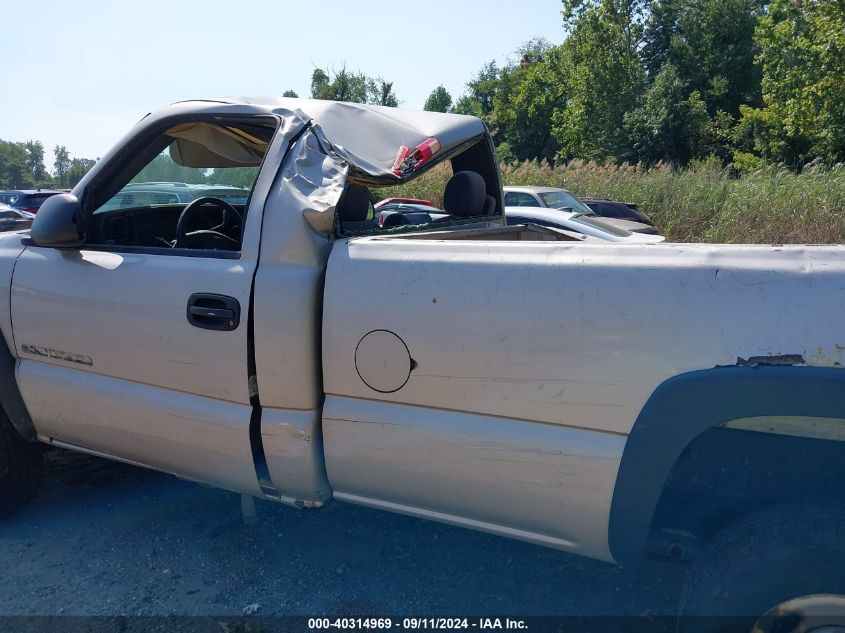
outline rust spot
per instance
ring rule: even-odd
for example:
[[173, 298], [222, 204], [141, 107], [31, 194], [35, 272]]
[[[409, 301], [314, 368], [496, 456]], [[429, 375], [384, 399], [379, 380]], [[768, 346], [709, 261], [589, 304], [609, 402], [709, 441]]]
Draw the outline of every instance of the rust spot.
[[789, 366], [806, 364], [802, 355], [796, 354], [781, 354], [783, 355], [753, 356], [746, 359], [738, 357], [736, 363], [737, 366], [749, 366], [772, 365]]

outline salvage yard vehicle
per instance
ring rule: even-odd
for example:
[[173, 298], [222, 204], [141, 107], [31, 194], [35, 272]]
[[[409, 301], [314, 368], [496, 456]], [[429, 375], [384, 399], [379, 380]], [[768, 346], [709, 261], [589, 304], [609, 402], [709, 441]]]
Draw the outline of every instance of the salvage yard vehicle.
[[508, 225], [531, 224], [573, 231], [595, 238], [606, 241], [624, 243], [659, 243], [665, 241], [665, 236], [653, 234], [634, 233], [607, 222], [596, 216], [588, 216], [562, 209], [552, 209], [540, 207], [505, 207], [506, 220]]
[[654, 222], [649, 216], [639, 209], [637, 204], [629, 202], [622, 202], [613, 200], [582, 197], [581, 201], [592, 210], [600, 217], [617, 219], [622, 220], [629, 220], [638, 223], [654, 226]]
[[136, 207], [142, 208], [157, 204], [186, 203], [201, 197], [212, 196], [226, 201], [232, 204], [245, 204], [249, 191], [241, 188], [225, 185], [190, 184], [180, 182], [162, 182], [142, 181], [140, 182], [130, 182], [97, 211], [101, 213], [118, 209], [124, 209]]
[[406, 202], [390, 202], [375, 209], [374, 221], [382, 228], [389, 228], [402, 225], [425, 224], [450, 218], [451, 216], [430, 203], [426, 204]]
[[[595, 206], [587, 204], [567, 190], [553, 187], [529, 186], [504, 186], [506, 206], [525, 207], [538, 207], [542, 208], [564, 210], [581, 214], [587, 217], [599, 218], [606, 223], [629, 232], [656, 235], [658, 231], [651, 222], [646, 222], [639, 218], [621, 217], [614, 207], [609, 209], [604, 206]], [[637, 212], [630, 208], [632, 214]]]
[[38, 210], [45, 200], [61, 192], [47, 189], [36, 189], [34, 190], [6, 190], [0, 191], [0, 203], [6, 204], [26, 213], [36, 214]]
[[[319, 508], [334, 499], [464, 526], [631, 567], [657, 556], [692, 566], [683, 606], [687, 613], [735, 613], [755, 619], [769, 610], [821, 608], [829, 617], [845, 587], [845, 512], [842, 508], [845, 461], [845, 333], [842, 321], [845, 247], [584, 243], [560, 231], [533, 225], [505, 226], [503, 194], [493, 144], [484, 123], [474, 117], [324, 101], [231, 99], [177, 103], [146, 117], [82, 179], [72, 192], [47, 199], [29, 232], [0, 235], [2, 362], [0, 381], [0, 513], [18, 512], [36, 493], [41, 452], [37, 442], [116, 459], [301, 508]], [[187, 202], [101, 210], [157, 157], [197, 171], [253, 170], [254, 184], [244, 205], [207, 196]], [[445, 219], [384, 230], [367, 225], [372, 189], [401, 185], [443, 163], [453, 170], [443, 195]]]
[[35, 214], [16, 208], [6, 204], [0, 203], [0, 231], [9, 231], [26, 229], [30, 227], [35, 216]]

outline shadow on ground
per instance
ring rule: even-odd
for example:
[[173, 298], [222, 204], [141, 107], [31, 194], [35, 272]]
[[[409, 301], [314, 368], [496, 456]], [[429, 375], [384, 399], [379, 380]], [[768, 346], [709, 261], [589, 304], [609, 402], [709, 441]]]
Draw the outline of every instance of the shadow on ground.
[[674, 612], [682, 572], [673, 566], [654, 566], [646, 572], [629, 573], [614, 566], [518, 542], [402, 516], [341, 504], [316, 511], [296, 510], [268, 502], [258, 502], [259, 524], [243, 526], [238, 495], [177, 480], [173, 477], [88, 456], [55, 450], [48, 452], [44, 484], [36, 501], [21, 514], [0, 524], [0, 614], [240, 615], [245, 605], [260, 604], [260, 615], [501, 614], [505, 615], [584, 614], [618, 615]]

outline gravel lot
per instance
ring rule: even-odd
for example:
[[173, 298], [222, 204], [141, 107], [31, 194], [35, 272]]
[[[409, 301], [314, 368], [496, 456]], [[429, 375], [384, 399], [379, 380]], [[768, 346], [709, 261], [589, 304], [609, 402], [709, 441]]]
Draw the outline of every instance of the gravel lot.
[[243, 525], [238, 495], [177, 480], [172, 477], [96, 458], [54, 450], [47, 453], [46, 476], [40, 495], [26, 511], [0, 525], [0, 615], [240, 615], [246, 605], [260, 604], [258, 615], [519, 615], [672, 613], [676, 604], [682, 571], [672, 565], [656, 565], [636, 575], [613, 566], [518, 542], [402, 516], [337, 503], [318, 511], [301, 511], [259, 500], [257, 526]]

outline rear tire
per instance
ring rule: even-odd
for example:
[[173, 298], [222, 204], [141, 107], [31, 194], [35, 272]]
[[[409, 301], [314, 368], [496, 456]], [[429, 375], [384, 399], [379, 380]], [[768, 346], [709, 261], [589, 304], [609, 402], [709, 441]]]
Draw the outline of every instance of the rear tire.
[[[845, 509], [814, 506], [796, 506], [770, 509], [747, 517], [719, 533], [692, 566], [681, 602], [681, 630], [691, 633], [749, 631], [798, 630], [793, 623], [804, 620], [805, 630], [840, 624], [845, 616]], [[820, 603], [824, 605], [820, 615], [817, 607]]]
[[12, 425], [4, 414], [0, 410], [0, 518], [8, 517], [18, 512], [35, 496], [41, 481], [42, 453], [41, 447], [38, 443], [25, 441]]

